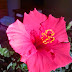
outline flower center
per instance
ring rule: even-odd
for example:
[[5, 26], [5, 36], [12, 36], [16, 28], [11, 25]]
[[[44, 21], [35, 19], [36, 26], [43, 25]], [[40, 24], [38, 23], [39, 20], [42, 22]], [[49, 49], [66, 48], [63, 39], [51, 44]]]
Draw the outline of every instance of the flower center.
[[41, 34], [43, 36], [41, 38], [43, 43], [45, 44], [50, 43], [51, 43], [55, 40], [54, 35], [55, 34], [52, 29], [47, 29], [49, 30], [45, 30], [45, 32]]

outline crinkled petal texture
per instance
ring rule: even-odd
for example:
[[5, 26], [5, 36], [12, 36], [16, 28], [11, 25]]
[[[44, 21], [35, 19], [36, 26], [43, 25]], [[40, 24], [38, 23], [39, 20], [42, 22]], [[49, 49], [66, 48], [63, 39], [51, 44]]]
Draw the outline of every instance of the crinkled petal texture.
[[31, 30], [33, 30], [37, 31], [37, 34], [39, 32], [40, 24], [41, 23], [47, 19], [47, 18], [44, 14], [40, 13], [35, 9], [32, 11], [31, 10], [29, 14], [25, 13], [24, 14], [24, 18], [23, 22], [28, 33], [30, 33]]
[[31, 57], [27, 60], [27, 64], [29, 71], [30, 72], [50, 72], [51, 70], [55, 70], [57, 66], [55, 62], [53, 62], [53, 60], [51, 58], [50, 53], [48, 53], [45, 51], [41, 52], [38, 52], [36, 53]]
[[52, 29], [54, 31], [55, 35], [54, 38], [55, 36], [55, 40], [56, 39], [60, 42], [68, 42], [68, 37], [66, 31], [66, 26], [64, 25], [66, 25], [63, 17], [59, 18], [56, 18], [54, 17], [50, 14], [48, 18], [45, 22], [41, 23], [42, 26], [41, 29], [43, 31], [50, 29]]
[[10, 25], [7, 30], [7, 32], [6, 30], [9, 41], [10, 44], [15, 51], [16, 52], [20, 54], [20, 55], [24, 57], [24, 60], [22, 61], [26, 62], [26, 60], [28, 57], [29, 56], [32, 54], [36, 52], [35, 46], [33, 45], [30, 39], [30, 36], [25, 29], [24, 24], [22, 24], [18, 19], [17, 21]]
[[38, 51], [27, 60], [27, 67], [28, 65], [29, 72], [50, 72], [51, 70], [55, 70], [56, 68], [63, 67], [68, 64], [72, 62], [72, 60], [69, 54], [70, 46], [70, 44], [68, 43], [59, 43], [53, 46], [51, 46], [51, 51], [48, 52], [44, 50], [40, 51]]
[[63, 67], [72, 62], [72, 58], [70, 56], [70, 43], [59, 43], [55, 45], [52, 47], [52, 48], [55, 54], [55, 56], [54, 63], [55, 61], [58, 65], [58, 67]]
[[[62, 67], [70, 63], [71, 61], [72, 63], [72, 60], [69, 54], [70, 48], [70, 43], [68, 43], [68, 37], [66, 31], [64, 18], [63, 17], [59, 18], [55, 18], [51, 15], [50, 14], [47, 20], [47, 17], [43, 14], [39, 13], [35, 8], [33, 12], [32, 10], [29, 14], [24, 13], [24, 19], [22, 24], [19, 20], [18, 20], [9, 26], [6, 32], [7, 32], [7, 34], [9, 41], [10, 44], [15, 51], [16, 52], [20, 54], [21, 56], [21, 61], [27, 64], [29, 71], [30, 72], [51, 72], [49, 71], [54, 70], [59, 67]], [[41, 37], [41, 33], [44, 33], [46, 29], [47, 30], [50, 29], [55, 32], [54, 37], [55, 39], [52, 44], [50, 43], [45, 44], [43, 43], [41, 38], [39, 37]], [[36, 34], [37, 33], [39, 34]]]

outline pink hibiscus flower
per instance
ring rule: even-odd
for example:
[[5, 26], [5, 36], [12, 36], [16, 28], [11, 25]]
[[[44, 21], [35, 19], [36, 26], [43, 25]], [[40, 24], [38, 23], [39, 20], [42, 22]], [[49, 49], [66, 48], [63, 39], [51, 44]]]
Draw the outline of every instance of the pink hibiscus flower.
[[25, 13], [24, 14], [24, 19], [22, 24], [19, 20], [18, 20], [9, 26], [6, 32], [7, 32], [7, 34], [9, 41], [10, 44], [15, 51], [16, 52], [20, 54], [21, 56], [21, 61], [27, 64], [29, 72], [50, 72], [51, 70], [55, 70], [57, 68], [62, 67], [72, 62], [72, 59], [69, 54], [70, 48], [70, 43], [68, 41], [68, 37], [66, 31], [65, 22], [63, 17], [59, 18], [56, 18], [51, 15], [48, 16], [50, 17], [45, 16], [44, 14], [40, 13], [35, 9], [32, 12], [31, 10], [29, 14]]

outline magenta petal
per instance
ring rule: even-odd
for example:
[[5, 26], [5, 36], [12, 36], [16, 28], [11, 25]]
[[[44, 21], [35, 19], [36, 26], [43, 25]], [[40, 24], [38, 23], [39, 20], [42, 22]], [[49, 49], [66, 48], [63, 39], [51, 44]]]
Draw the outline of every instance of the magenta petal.
[[58, 65], [58, 67], [63, 67], [72, 62], [72, 58], [70, 56], [70, 43], [60, 43], [58, 44], [54, 46], [53, 45], [53, 50], [55, 54], [55, 59], [54, 60]]
[[55, 70], [57, 66], [58, 65], [54, 63], [51, 59], [49, 53], [43, 52], [42, 53], [38, 52], [36, 53], [27, 60], [27, 64], [29, 71], [30, 72], [50, 72], [51, 70]]
[[59, 18], [56, 18], [51, 15], [49, 15], [48, 19], [46, 21], [40, 24], [42, 25], [41, 30], [43, 31], [48, 29], [52, 29], [54, 31], [55, 35], [54, 38], [55, 36], [55, 40], [56, 39], [60, 42], [68, 42], [68, 37], [66, 31], [66, 25], [63, 17]]
[[34, 53], [35, 52], [36, 52], [35, 46], [33, 45], [30, 39], [30, 36], [25, 29], [24, 24], [22, 24], [18, 19], [17, 21], [10, 25], [7, 30], [7, 32], [6, 30], [9, 41], [10, 44], [15, 51], [16, 52], [20, 54], [21, 55], [25, 56], [25, 58]]
[[55, 70], [56, 68], [63, 67], [72, 62], [72, 59], [69, 54], [70, 48], [70, 43], [59, 43], [50, 47], [52, 49], [49, 51], [43, 50], [41, 51], [37, 51], [36, 53], [29, 57], [29, 59], [27, 59], [27, 64], [29, 71], [30, 72], [50, 72], [51, 70]]
[[67, 22], [65, 22], [63, 17], [61, 17], [59, 21], [55, 27], [56, 27], [55, 32], [56, 34], [55, 35], [57, 39], [61, 42], [68, 42], [68, 37], [66, 31], [66, 24], [65, 23]]
[[35, 31], [39, 32], [40, 24], [42, 22], [46, 20], [47, 18], [44, 14], [40, 13], [35, 9], [32, 11], [31, 10], [29, 14], [28, 15], [25, 11], [24, 15], [24, 19], [23, 22], [27, 31], [30, 33], [31, 30], [35, 30]]
[[59, 19], [60, 18], [56, 18], [54, 17], [50, 14], [47, 20], [42, 23], [41, 24], [44, 29], [44, 30], [51, 29], [55, 29], [55, 25], [58, 23]]

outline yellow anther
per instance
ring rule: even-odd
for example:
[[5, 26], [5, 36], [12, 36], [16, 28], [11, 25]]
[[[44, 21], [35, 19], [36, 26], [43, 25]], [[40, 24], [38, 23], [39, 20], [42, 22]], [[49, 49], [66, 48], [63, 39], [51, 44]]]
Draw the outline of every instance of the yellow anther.
[[[45, 32], [41, 34], [43, 36], [41, 38], [44, 44], [51, 43], [56, 39], [53, 37], [55, 33], [50, 29], [47, 30], [45, 30]], [[49, 37], [48, 33], [50, 30], [51, 34]]]

